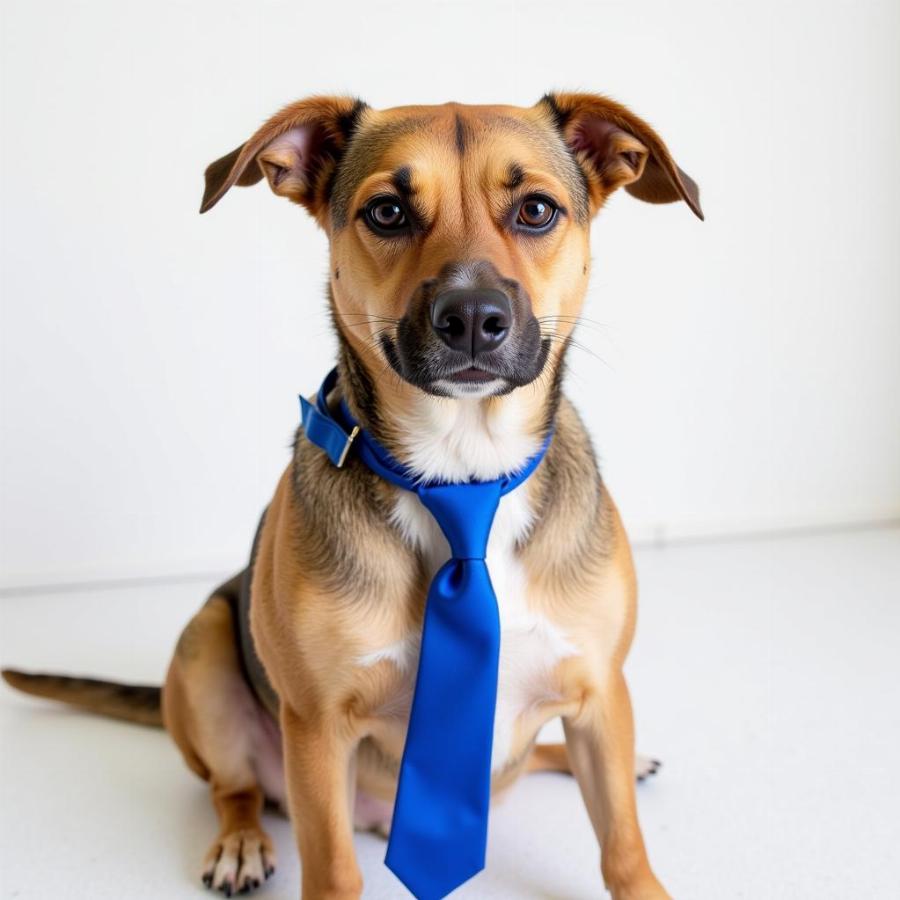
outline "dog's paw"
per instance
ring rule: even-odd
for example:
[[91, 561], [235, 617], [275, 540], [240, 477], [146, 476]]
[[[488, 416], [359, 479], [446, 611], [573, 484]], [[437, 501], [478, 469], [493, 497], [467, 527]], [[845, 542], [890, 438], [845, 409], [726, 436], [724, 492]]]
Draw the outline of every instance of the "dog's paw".
[[662, 765], [661, 761], [637, 754], [635, 760], [635, 772], [637, 781], [642, 782], [648, 777], [654, 775], [658, 772]]
[[245, 829], [221, 836], [214, 842], [204, 861], [202, 880], [207, 887], [222, 892], [227, 898], [237, 894], [245, 894], [258, 887], [275, 872], [275, 855], [272, 843], [267, 834], [260, 829]]

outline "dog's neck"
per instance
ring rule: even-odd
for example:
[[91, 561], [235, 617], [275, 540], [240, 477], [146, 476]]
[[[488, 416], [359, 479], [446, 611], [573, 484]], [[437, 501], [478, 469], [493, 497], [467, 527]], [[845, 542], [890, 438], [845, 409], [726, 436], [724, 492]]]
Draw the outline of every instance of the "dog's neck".
[[499, 399], [449, 399], [429, 396], [417, 390], [410, 405], [397, 409], [391, 419], [391, 430], [398, 455], [413, 472], [427, 480], [455, 481], [474, 480], [490, 480], [517, 469], [540, 448], [542, 437], [527, 425], [528, 412], [518, 396], [513, 395]]
[[558, 402], [561, 365], [541, 387], [526, 386], [503, 396], [480, 398], [445, 398], [430, 395], [401, 381], [394, 373], [386, 374], [379, 385], [352, 350], [344, 342], [339, 362], [340, 386], [352, 413], [395, 458], [423, 480], [459, 481], [468, 480], [490, 480], [518, 469], [538, 451], [553, 421]]

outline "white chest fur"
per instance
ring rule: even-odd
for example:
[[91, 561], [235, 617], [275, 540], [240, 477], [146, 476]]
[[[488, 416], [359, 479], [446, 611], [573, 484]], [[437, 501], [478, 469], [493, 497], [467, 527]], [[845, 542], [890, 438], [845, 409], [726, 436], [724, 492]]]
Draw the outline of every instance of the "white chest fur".
[[[577, 652], [562, 632], [545, 617], [529, 610], [526, 597], [526, 575], [516, 553], [516, 544], [528, 533], [533, 516], [525, 489], [519, 488], [502, 498], [491, 530], [486, 559], [499, 607], [501, 627], [501, 646], [492, 767], [497, 772], [509, 759], [517, 718], [544, 701], [554, 700], [550, 676], [558, 661]], [[425, 472], [427, 477], [460, 477], [464, 458], [468, 457], [479, 478], [491, 478], [520, 464], [535, 448], [520, 435], [497, 433], [463, 407], [464, 400], [449, 405], [468, 419], [460, 429], [423, 428], [434, 440], [419, 438], [416, 470]], [[400, 491], [393, 512], [394, 521], [409, 544], [422, 553], [431, 576], [450, 558], [448, 543], [431, 515], [413, 493]], [[403, 641], [388, 647], [378, 648], [358, 659], [363, 666], [388, 659], [411, 678], [415, 676], [418, 648], [417, 641]], [[450, 433], [465, 433], [464, 442], [451, 440]], [[501, 423], [501, 431], [506, 431], [506, 423]]]

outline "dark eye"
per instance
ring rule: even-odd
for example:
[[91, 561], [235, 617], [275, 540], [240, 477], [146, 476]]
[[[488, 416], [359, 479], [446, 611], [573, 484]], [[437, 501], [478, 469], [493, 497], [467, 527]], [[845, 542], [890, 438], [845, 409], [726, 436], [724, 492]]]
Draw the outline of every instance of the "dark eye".
[[539, 196], [532, 196], [525, 199], [520, 206], [516, 222], [527, 229], [540, 230], [546, 229], [555, 219], [558, 209], [549, 199]]
[[380, 197], [371, 201], [365, 208], [365, 218], [370, 227], [379, 234], [385, 234], [394, 233], [406, 229], [408, 225], [408, 218], [404, 209], [396, 199], [392, 198]]

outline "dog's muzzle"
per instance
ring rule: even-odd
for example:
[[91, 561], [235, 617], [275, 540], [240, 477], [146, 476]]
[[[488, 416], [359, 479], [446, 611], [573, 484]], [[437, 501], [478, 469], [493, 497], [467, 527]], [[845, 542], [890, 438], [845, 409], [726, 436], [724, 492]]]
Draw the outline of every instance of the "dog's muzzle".
[[543, 339], [528, 296], [519, 282], [502, 276], [488, 260], [444, 265], [437, 277], [425, 279], [416, 290], [393, 336], [383, 333], [380, 342], [388, 362], [402, 378], [427, 392], [445, 396], [502, 394], [532, 381], [541, 373], [549, 352], [549, 339]]

